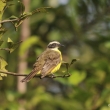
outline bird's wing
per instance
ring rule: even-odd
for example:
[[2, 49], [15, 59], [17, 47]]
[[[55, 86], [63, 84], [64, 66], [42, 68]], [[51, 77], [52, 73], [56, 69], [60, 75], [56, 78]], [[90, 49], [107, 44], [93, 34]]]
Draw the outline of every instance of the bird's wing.
[[41, 71], [41, 78], [45, 77], [45, 76], [53, 70], [61, 61], [60, 54], [57, 52], [53, 50], [52, 50], [48, 52], [49, 53], [44, 55], [48, 55], [45, 57], [47, 58], [43, 67]]

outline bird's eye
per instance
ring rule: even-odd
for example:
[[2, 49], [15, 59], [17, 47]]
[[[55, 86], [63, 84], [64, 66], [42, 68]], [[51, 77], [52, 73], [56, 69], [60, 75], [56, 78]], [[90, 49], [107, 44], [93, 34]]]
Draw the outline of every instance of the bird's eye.
[[56, 43], [54, 43], [53, 42], [52, 47], [55, 47], [56, 45]]
[[55, 48], [56, 47], [56, 43], [54, 43], [48, 46], [50, 48]]

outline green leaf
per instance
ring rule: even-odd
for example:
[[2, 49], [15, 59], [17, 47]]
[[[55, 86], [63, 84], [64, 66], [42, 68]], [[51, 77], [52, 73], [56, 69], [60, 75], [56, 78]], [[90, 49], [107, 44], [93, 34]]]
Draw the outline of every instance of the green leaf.
[[28, 13], [23, 13], [25, 14], [21, 15], [19, 19], [22, 20], [23, 20], [32, 15], [32, 13], [30, 12], [26, 12]]
[[4, 60], [5, 59], [0, 56], [0, 69], [6, 68], [4, 67], [7, 65], [8, 65], [6, 61]]
[[104, 43], [105, 47], [109, 49], [110, 49], [110, 41], [108, 41]]
[[[1, 0], [0, 1], [0, 20], [1, 22], [2, 18], [4, 12], [4, 9], [6, 5], [6, 3]], [[0, 28], [2, 26], [0, 23]]]
[[78, 60], [79, 59], [73, 59], [72, 58], [71, 63], [68, 63], [64, 61], [61, 62], [64, 64], [65, 64], [67, 71], [67, 73], [69, 69], [72, 64]]
[[8, 37], [8, 42], [7, 40], [8, 44], [9, 50], [13, 45], [14, 44], [12, 40]]
[[1, 26], [0, 29], [0, 38], [1, 40], [2, 36], [6, 31], [5, 27], [4, 29], [3, 26]]
[[9, 18], [10, 20], [17, 19], [19, 18], [13, 15]]
[[29, 38], [24, 41], [26, 42], [24, 42], [20, 45], [19, 54], [22, 55], [26, 52], [24, 51], [28, 51], [26, 50], [28, 49], [33, 45], [40, 42], [40, 41], [39, 37], [35, 36], [31, 36], [33, 37], [29, 37]]
[[2, 80], [3, 79], [0, 75], [0, 80]]
[[13, 42], [8, 36], [8, 42], [12, 42], [13, 44]]
[[14, 43], [9, 37], [7, 42], [8, 42], [9, 53], [10, 52], [11, 53], [12, 52], [17, 48], [22, 41], [20, 41], [16, 43]]
[[72, 59], [71, 64], [70, 62], [70, 66], [75, 62], [80, 59]]
[[0, 47], [2, 45], [4, 41], [2, 40], [0, 40]]
[[10, 53], [14, 51], [20, 44], [22, 41], [15, 43], [11, 46], [10, 51]]
[[9, 52], [11, 53], [12, 52], [17, 48], [22, 41], [15, 43], [9, 38], [8, 37], [8, 42], [7, 40], [8, 44]]
[[25, 8], [24, 4], [20, 1], [17, 2], [20, 3], [21, 10], [21, 14], [23, 14], [25, 10]]
[[[8, 65], [7, 63], [0, 55], [0, 70], [4, 71], [8, 71], [4, 68]], [[8, 74], [0, 73], [0, 78], [2, 81], [2, 77], [6, 77], [7, 75]]]
[[25, 13], [20, 16], [18, 21], [14, 23], [14, 25], [17, 32], [17, 28], [23, 23], [23, 21], [31, 15], [33, 14], [29, 12], [30, 13]]
[[69, 83], [75, 85], [77, 85], [83, 81], [86, 77], [86, 72], [82, 71], [80, 71], [74, 70], [71, 76], [70, 78], [69, 76]]
[[52, 7], [43, 7], [41, 8], [37, 8], [36, 10], [32, 11], [32, 15], [33, 14], [40, 12], [46, 13], [48, 8], [49, 9]]

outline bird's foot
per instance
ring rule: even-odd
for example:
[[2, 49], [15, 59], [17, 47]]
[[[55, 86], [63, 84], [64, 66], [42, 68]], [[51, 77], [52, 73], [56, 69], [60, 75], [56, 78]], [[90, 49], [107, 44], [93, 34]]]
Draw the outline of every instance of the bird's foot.
[[55, 78], [57, 77], [53, 74], [49, 75], [50, 78]]
[[62, 76], [64, 77], [70, 77], [70, 74], [66, 74], [64, 75]]

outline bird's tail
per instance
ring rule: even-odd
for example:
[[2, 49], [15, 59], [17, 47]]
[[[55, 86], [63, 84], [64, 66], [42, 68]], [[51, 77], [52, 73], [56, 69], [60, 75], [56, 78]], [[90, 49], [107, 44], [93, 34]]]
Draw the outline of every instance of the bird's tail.
[[21, 82], [29, 82], [31, 78], [32, 79], [36, 74], [36, 73], [37, 72], [33, 71], [31, 73], [21, 80]]

